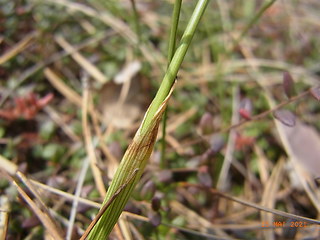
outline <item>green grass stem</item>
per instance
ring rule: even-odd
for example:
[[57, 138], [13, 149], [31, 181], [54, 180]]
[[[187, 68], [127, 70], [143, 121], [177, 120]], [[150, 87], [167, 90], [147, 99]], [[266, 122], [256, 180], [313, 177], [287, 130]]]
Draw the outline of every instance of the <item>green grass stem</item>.
[[257, 14], [253, 16], [253, 17], [246, 26], [243, 30], [240, 35], [233, 43], [233, 48], [237, 46], [242, 39], [248, 32], [252, 27], [252, 26], [256, 24], [259, 19], [260, 19], [264, 12], [268, 9], [274, 4], [276, 0], [272, 0], [267, 2], [266, 2], [257, 13]]
[[145, 132], [148, 128], [151, 123], [153, 117], [157, 111], [159, 107], [167, 96], [174, 82], [180, 67], [193, 37], [196, 29], [205, 10], [209, 0], [199, 0], [191, 17], [183, 35], [181, 39], [180, 44], [175, 53], [166, 72], [162, 82], [156, 95], [150, 106], [145, 118], [142, 124], [141, 132]]
[[138, 44], [142, 43], [141, 42], [141, 31], [139, 19], [139, 15], [137, 10], [136, 7], [135, 0], [130, 0], [131, 2], [133, 13], [134, 14], [133, 17], [135, 27], [135, 31], [138, 39]]
[[[176, 0], [174, 6], [172, 16], [172, 20], [170, 34], [169, 38], [168, 55], [168, 66], [169, 66], [172, 59], [175, 51], [176, 45], [177, 32], [180, 14], [182, 0]], [[166, 158], [165, 154], [166, 150], [166, 130], [167, 114], [168, 108], [166, 108], [164, 112], [162, 123], [162, 129], [161, 150], [161, 168], [165, 168], [166, 166]]]

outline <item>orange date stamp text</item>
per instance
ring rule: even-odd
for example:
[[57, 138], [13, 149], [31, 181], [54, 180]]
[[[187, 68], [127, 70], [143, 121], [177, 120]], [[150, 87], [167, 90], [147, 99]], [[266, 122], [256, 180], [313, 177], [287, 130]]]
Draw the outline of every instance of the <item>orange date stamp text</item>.
[[297, 228], [301, 228], [309, 226], [307, 222], [299, 221], [288, 222], [282, 221], [274, 221], [270, 222], [264, 221], [265, 222], [261, 222], [261, 227], [271, 228], [274, 227], [282, 227]]

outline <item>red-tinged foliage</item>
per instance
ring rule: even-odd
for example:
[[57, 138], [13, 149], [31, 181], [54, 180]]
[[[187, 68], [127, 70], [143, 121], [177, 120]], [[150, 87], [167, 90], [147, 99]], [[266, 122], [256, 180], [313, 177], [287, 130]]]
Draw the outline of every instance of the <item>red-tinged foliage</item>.
[[241, 135], [240, 133], [237, 133], [236, 137], [235, 146], [237, 150], [242, 150], [247, 147], [250, 146], [252, 146], [254, 144], [255, 140], [253, 137]]
[[247, 120], [251, 120], [251, 117], [249, 111], [243, 108], [241, 108], [240, 110], [239, 108], [239, 113], [241, 117]]
[[239, 110], [238, 110], [241, 117], [247, 120], [251, 120], [253, 106], [252, 102], [249, 98], [245, 97], [241, 99], [239, 106]]
[[0, 110], [0, 117], [1, 117], [10, 121], [18, 119], [24, 119], [29, 120], [34, 118], [41, 109], [48, 105], [51, 100], [52, 100], [54, 96], [51, 92], [42, 98], [37, 98], [37, 97], [34, 93], [30, 93], [29, 95], [25, 97], [19, 98], [18, 97], [14, 99], [15, 105], [13, 108], [6, 109], [4, 110]]

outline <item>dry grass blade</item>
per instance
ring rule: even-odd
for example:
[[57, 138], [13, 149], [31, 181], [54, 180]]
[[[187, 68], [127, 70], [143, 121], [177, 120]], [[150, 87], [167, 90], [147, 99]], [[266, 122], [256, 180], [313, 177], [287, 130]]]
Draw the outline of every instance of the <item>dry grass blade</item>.
[[131, 231], [135, 239], [140, 240], [145, 240], [145, 239], [135, 226], [130, 222], [128, 223]]
[[121, 232], [121, 236], [123, 236], [123, 240], [134, 240], [132, 236], [132, 234], [129, 228], [128, 222], [126, 216], [119, 218], [118, 224], [120, 232]]
[[255, 154], [257, 155], [258, 159], [258, 163], [260, 179], [263, 185], [265, 185], [267, 182], [269, 178], [269, 169], [271, 168], [270, 165], [271, 165], [269, 161], [265, 155], [262, 149], [257, 145], [254, 146]]
[[32, 183], [38, 187], [48, 192], [53, 193], [69, 201], [74, 201], [78, 200], [81, 203], [94, 208], [100, 208], [102, 204], [94, 202], [87, 199], [81, 198], [76, 198], [74, 195], [63, 191], [49, 186], [34, 180], [31, 180]]
[[96, 114], [92, 114], [92, 120], [95, 133], [99, 140], [99, 146], [104, 154], [107, 158], [109, 162], [107, 172], [108, 177], [111, 179], [112, 179], [116, 170], [119, 165], [119, 163], [115, 156], [112, 153], [108, 147], [103, 139], [104, 139], [101, 129], [100, 129], [98, 120]]
[[[82, 97], [76, 92], [71, 88], [63, 82], [63, 81], [54, 71], [49, 68], [45, 68], [44, 73], [47, 78], [52, 85], [67, 99], [74, 104], [79, 107], [82, 107]], [[104, 120], [100, 113], [96, 111], [91, 103], [88, 103], [88, 110], [90, 114], [93, 118], [94, 114], [96, 118], [103, 122]]]
[[91, 131], [88, 122], [88, 106], [91, 102], [90, 94], [89, 93], [89, 89], [86, 83], [83, 89], [82, 108], [82, 124], [85, 143], [86, 150], [90, 161], [91, 170], [92, 170], [95, 182], [98, 190], [101, 196], [104, 197], [106, 193], [106, 191], [102, 177], [101, 171], [98, 167], [98, 163], [96, 158], [94, 146], [92, 140]]
[[103, 84], [108, 80], [102, 72], [95, 66], [89, 61], [81, 54], [70, 44], [61, 36], [56, 36], [58, 37], [55, 37], [56, 42], [66, 51], [64, 52], [70, 53], [72, 57], [78, 64], [84, 68], [86, 72], [90, 74], [95, 80], [102, 84]]
[[13, 176], [17, 172], [18, 168], [16, 164], [12, 163], [12, 162], [1, 155], [0, 156], [0, 169], [1, 167], [4, 171]]
[[60, 77], [53, 71], [49, 68], [44, 69], [44, 73], [47, 78], [54, 87], [64, 96], [71, 102], [75, 104], [79, 107], [83, 106], [82, 105], [82, 101], [81, 96], [64, 83]]
[[27, 35], [19, 42], [15, 45], [9, 50], [2, 55], [0, 57], [0, 65], [8, 61], [15, 56], [21, 52], [26, 48], [27, 48], [29, 44], [30, 44], [32, 39], [36, 36], [36, 32], [33, 32]]
[[7, 196], [0, 196], [0, 240], [5, 240], [6, 238], [8, 227], [9, 215], [10, 207], [9, 200]]
[[[242, 75], [238, 72], [245, 70], [245, 71], [249, 70], [253, 67], [258, 70], [261, 68], [268, 68], [273, 69], [277, 71], [288, 71], [296, 78], [303, 79], [306, 83], [314, 85], [318, 84], [317, 76], [313, 72], [298, 65], [292, 64], [287, 63], [282, 61], [276, 61], [263, 59], [252, 57], [249, 62], [245, 60], [234, 60], [224, 61], [222, 70], [220, 65], [212, 64], [208, 64], [201, 68], [195, 68], [194, 72], [184, 71], [179, 72], [182, 79], [194, 79], [191, 81], [195, 84], [199, 84], [203, 82], [209, 82], [217, 77], [217, 73], [222, 74], [226, 77], [226, 80], [233, 82], [246, 82], [253, 81], [244, 74], [244, 78], [241, 78]], [[270, 73], [265, 72], [264, 75], [266, 78], [259, 79], [259, 83], [266, 86], [271, 85], [277, 83], [281, 83], [281, 79], [274, 79], [266, 76], [278, 76], [280, 73]], [[182, 82], [176, 87], [178, 88], [184, 86], [189, 82]], [[206, 77], [205, 79], [201, 78], [204, 74]], [[238, 73], [234, 75], [231, 73]], [[227, 77], [230, 75], [231, 78]]]
[[52, 218], [46, 205], [42, 199], [39, 192], [38, 191], [24, 174], [19, 171], [17, 171], [16, 175], [27, 187], [29, 191], [33, 194], [35, 198], [37, 203], [41, 209], [51, 220], [51, 222], [55, 224], [55, 229], [56, 227], [61, 233], [62, 229], [59, 229], [59, 227], [57, 223], [56, 225], [54, 219]]
[[[227, 181], [228, 177], [228, 173], [233, 159], [233, 155], [235, 148], [236, 133], [235, 130], [231, 130], [229, 134], [229, 136], [225, 157], [223, 163], [223, 165], [221, 169], [218, 181], [217, 186], [218, 189], [224, 191], [227, 189], [227, 183], [230, 181]], [[239, 121], [239, 116], [238, 112], [239, 108], [239, 91], [238, 87], [233, 89], [233, 95], [232, 116], [231, 125], [236, 125]]]
[[86, 157], [83, 161], [81, 170], [79, 176], [77, 180], [77, 186], [76, 188], [74, 197], [75, 197], [74, 201], [72, 203], [72, 208], [70, 212], [69, 222], [66, 236], [66, 240], [68, 240], [72, 239], [72, 235], [74, 224], [75, 218], [76, 220], [77, 209], [79, 204], [79, 200], [81, 192], [84, 182], [85, 178], [89, 165], [89, 159], [87, 158]]
[[64, 122], [64, 121], [57, 111], [53, 108], [49, 106], [46, 106], [44, 109], [45, 111], [57, 125], [61, 127], [61, 128], [70, 139], [75, 142], [79, 142], [81, 141], [80, 137], [77, 136], [73, 131], [69, 125]]
[[18, 184], [13, 178], [12, 181], [14, 185], [15, 185], [18, 191], [21, 196], [26, 202], [37, 216], [44, 226], [49, 233], [51, 237], [51, 239], [58, 240], [62, 240], [63, 238], [61, 234], [62, 233], [61, 230], [57, 229], [55, 224], [47, 214], [40, 208], [37, 205], [28, 195]]
[[[214, 231], [219, 237], [220, 238], [233, 239], [221, 230], [219, 229], [215, 229], [210, 221], [209, 221], [194, 211], [184, 206], [184, 205], [177, 201], [170, 201], [170, 206], [174, 212], [178, 213], [178, 215], [186, 216], [185, 217], [189, 223], [192, 228], [197, 229], [202, 233], [208, 233], [210, 229]], [[193, 220], [197, 219], [197, 221]]]
[[[280, 159], [276, 166], [273, 169], [271, 176], [266, 184], [263, 194], [262, 199], [261, 205], [262, 205], [269, 208], [274, 208], [276, 201], [276, 194], [279, 188], [282, 181], [283, 174], [284, 168], [284, 163], [285, 163], [284, 159]], [[261, 221], [265, 223], [270, 223], [274, 222], [274, 220], [273, 216], [262, 211], [261, 216]], [[269, 240], [275, 239], [275, 237], [272, 229], [265, 229], [267, 230], [262, 232], [264, 233], [265, 239], [271, 239]]]

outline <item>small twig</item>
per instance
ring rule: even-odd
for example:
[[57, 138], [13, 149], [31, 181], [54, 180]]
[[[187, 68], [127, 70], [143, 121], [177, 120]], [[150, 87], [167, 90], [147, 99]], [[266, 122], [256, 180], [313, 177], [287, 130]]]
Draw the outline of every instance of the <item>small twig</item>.
[[230, 126], [225, 129], [224, 129], [220, 132], [227, 132], [230, 130], [234, 128], [236, 128], [246, 123], [255, 121], [263, 118], [269, 114], [274, 112], [288, 104], [292, 102], [294, 102], [310, 94], [310, 89], [307, 90], [296, 96], [292, 97], [289, 99], [277, 105], [272, 109], [266, 111], [254, 116], [247, 120], [246, 119], [241, 121], [238, 123]]
[[136, 175], [139, 169], [137, 168], [136, 168], [131, 175], [127, 181], [122, 185], [118, 188], [118, 189], [113, 195], [100, 210], [94, 219], [90, 224], [80, 239], [81, 240], [85, 240], [91, 231], [94, 226], [98, 221], [111, 204], [116, 198], [124, 189], [134, 178]]

